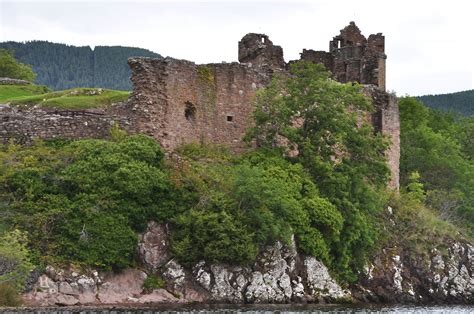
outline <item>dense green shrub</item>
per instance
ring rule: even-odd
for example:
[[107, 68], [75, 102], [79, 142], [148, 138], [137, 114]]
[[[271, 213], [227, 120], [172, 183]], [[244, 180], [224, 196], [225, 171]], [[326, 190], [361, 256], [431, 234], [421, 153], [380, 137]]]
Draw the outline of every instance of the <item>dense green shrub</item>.
[[13, 287], [7, 284], [0, 283], [0, 307], [3, 306], [11, 306], [9, 307], [19, 306], [21, 303], [21, 299], [17, 290]]
[[[248, 137], [256, 139], [259, 146], [275, 150], [286, 138], [285, 153], [288, 160], [301, 165], [310, 176], [325, 201], [309, 202], [315, 208], [305, 211], [312, 214], [311, 221], [315, 228], [310, 232], [311, 236], [301, 237], [307, 247], [313, 247], [317, 243], [321, 244], [311, 250], [322, 252], [323, 243], [328, 246], [327, 250], [340, 277], [346, 280], [355, 280], [357, 271], [362, 267], [377, 238], [377, 228], [373, 217], [381, 210], [383, 203], [382, 192], [385, 188], [389, 173], [383, 152], [387, 147], [387, 141], [380, 135], [375, 133], [372, 127], [364, 118], [365, 114], [373, 110], [371, 103], [361, 92], [361, 87], [356, 84], [340, 84], [330, 79], [330, 75], [323, 66], [306, 62], [299, 62], [292, 65], [291, 76], [283, 75], [275, 75], [271, 84], [257, 94], [255, 116], [256, 126], [249, 132]], [[307, 223], [302, 223], [301, 229], [307, 228]], [[306, 243], [314, 238], [314, 243]]]
[[195, 189], [199, 199], [173, 221], [172, 248], [175, 255], [181, 262], [189, 265], [202, 259], [214, 262], [224, 262], [232, 264], [247, 264], [253, 261], [259, 249], [276, 241], [288, 243], [294, 233], [299, 248], [306, 253], [313, 255], [329, 263], [331, 261], [329, 249], [331, 243], [337, 239], [343, 222], [341, 214], [329, 201], [318, 196], [318, 191], [300, 164], [293, 164], [284, 159], [278, 151], [258, 150], [233, 159], [223, 152], [219, 153], [211, 148], [209, 152], [205, 152], [205, 148], [185, 147], [180, 150], [183, 158], [182, 164], [175, 175], [182, 187], [189, 185]]
[[[29, 253], [27, 247], [27, 238], [25, 233], [17, 229], [15, 229], [0, 236], [0, 284], [4, 284], [1, 289], [0, 293], [5, 298], [9, 298], [3, 302], [7, 302], [10, 300], [10, 288], [14, 289], [19, 292], [23, 291], [26, 282], [33, 267], [28, 256]], [[0, 300], [0, 305], [3, 303]]]
[[172, 236], [172, 251], [177, 258], [186, 265], [190, 266], [197, 261], [204, 260], [211, 262], [223, 262], [233, 264], [248, 264], [254, 261], [257, 253], [257, 246], [253, 243], [251, 230], [247, 228], [238, 220], [233, 217], [225, 211], [215, 212], [211, 212], [192, 210], [177, 217], [175, 221], [176, 226]]
[[0, 49], [0, 77], [7, 77], [15, 79], [21, 79], [26, 80], [31, 82], [35, 79], [36, 75], [33, 71], [30, 65], [25, 64], [17, 62], [14, 57], [12, 53], [5, 49]]
[[164, 220], [170, 217], [174, 206], [169, 191], [171, 187], [163, 163], [163, 152], [160, 147], [153, 139], [143, 136], [126, 136], [115, 141], [95, 140], [86, 140], [50, 145], [39, 143], [31, 147], [22, 148], [12, 145], [8, 146], [1, 154], [0, 174], [1, 196], [7, 205], [2, 210], [7, 222], [29, 232], [29, 242], [37, 262], [75, 262], [96, 267], [111, 268], [122, 268], [130, 264], [133, 260], [137, 239], [136, 233], [143, 230], [149, 220]]
[[154, 274], [151, 274], [145, 279], [143, 284], [143, 288], [146, 293], [150, 293], [154, 290], [156, 289], [160, 289], [164, 288], [166, 284], [165, 280], [161, 277]]

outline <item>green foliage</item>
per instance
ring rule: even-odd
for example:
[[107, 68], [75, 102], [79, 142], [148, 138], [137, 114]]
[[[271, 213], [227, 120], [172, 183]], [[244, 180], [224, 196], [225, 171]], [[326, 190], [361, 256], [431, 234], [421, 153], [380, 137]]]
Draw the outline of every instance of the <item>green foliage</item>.
[[[271, 84], [257, 94], [255, 115], [256, 125], [248, 135], [248, 138], [255, 138], [261, 148], [277, 149], [284, 141], [287, 158], [293, 162], [301, 165], [317, 186], [324, 200], [316, 206], [320, 211], [315, 213], [316, 229], [310, 232], [311, 236], [299, 237], [305, 240], [314, 238], [314, 243], [321, 243], [315, 251], [323, 252], [321, 239], [325, 239], [334, 267], [344, 280], [355, 280], [355, 274], [362, 266], [377, 238], [377, 230], [373, 217], [382, 207], [383, 200], [380, 195], [384, 189], [389, 174], [383, 152], [387, 146], [387, 142], [382, 136], [375, 134], [371, 126], [363, 117], [373, 109], [370, 101], [361, 92], [361, 87], [353, 84], [340, 84], [331, 80], [328, 72], [320, 65], [303, 62], [298, 62], [291, 67], [291, 75], [275, 76]], [[325, 227], [321, 226], [321, 222], [326, 222]], [[319, 253], [319, 257], [323, 258], [324, 254]]]
[[0, 77], [6, 77], [15, 79], [19, 79], [26, 80], [31, 82], [35, 79], [36, 75], [32, 69], [29, 65], [17, 62], [14, 57], [8, 50], [4, 49], [0, 49]]
[[[426, 194], [428, 205], [438, 212], [439, 218], [455, 223], [462, 228], [468, 228], [468, 234], [473, 234], [474, 226], [474, 163], [473, 158], [474, 118], [457, 118], [452, 114], [432, 110], [413, 98], [407, 97], [400, 100], [401, 138], [401, 150], [400, 171], [401, 183], [413, 194], [413, 190], [417, 190], [418, 200], [424, 200], [422, 194]], [[417, 183], [413, 181], [412, 173], [418, 173]]]
[[38, 75], [35, 81], [38, 84], [45, 85], [54, 90], [61, 90], [79, 87], [98, 87], [116, 90], [122, 90], [126, 91], [132, 89], [132, 85], [130, 80], [131, 72], [127, 62], [128, 57], [137, 56], [160, 58], [160, 55], [145, 49], [115, 46], [110, 47], [100, 46], [96, 46], [93, 51], [90, 47], [77, 47], [43, 41], [31, 41], [26, 43], [10, 42], [6, 42], [0, 43], [0, 47], [14, 52], [16, 58], [21, 62], [31, 64], [34, 70]]
[[161, 289], [165, 287], [166, 283], [164, 279], [161, 277], [154, 274], [150, 275], [145, 279], [143, 284], [143, 288], [146, 293], [150, 293], [154, 290], [157, 289]]
[[21, 305], [21, 299], [17, 290], [11, 286], [7, 284], [4, 284], [0, 283], [0, 307], [4, 306], [11, 307], [17, 306]]
[[258, 251], [256, 246], [252, 241], [252, 235], [249, 230], [242, 225], [239, 220], [235, 220], [231, 215], [224, 211], [216, 212], [201, 212], [196, 210], [192, 210], [177, 217], [174, 222], [177, 226], [172, 236], [172, 252], [178, 259], [186, 265], [190, 266], [195, 262], [203, 259], [213, 263], [218, 262], [222, 262], [232, 264], [248, 264], [254, 260]]
[[214, 84], [214, 73], [212, 68], [208, 66], [204, 65], [199, 65], [197, 68], [197, 72], [199, 77], [201, 80], [206, 82], [209, 84]]
[[[440, 219], [436, 211], [434, 211], [408, 193], [402, 191], [399, 196], [393, 194], [388, 201], [388, 205], [392, 208], [393, 214], [390, 219], [386, 219], [381, 222], [385, 231], [386, 240], [380, 243], [380, 246], [386, 245], [403, 247], [406, 254], [418, 259], [422, 257], [428, 258], [434, 248], [443, 250], [448, 246], [451, 239], [460, 240], [462, 237], [457, 227], [446, 221]], [[396, 221], [395, 225], [392, 221]]]
[[[16, 289], [19, 293], [23, 290], [26, 282], [33, 267], [29, 259], [27, 246], [27, 237], [25, 233], [17, 229], [1, 235], [0, 240], [0, 264], [1, 268], [0, 277], [0, 284], [4, 284]], [[4, 298], [8, 298], [9, 292], [8, 287], [4, 286], [0, 290], [0, 299], [2, 294]], [[0, 305], [3, 303], [0, 300]]]
[[113, 103], [121, 102], [127, 100], [129, 96], [129, 92], [121, 91], [107, 90], [87, 88], [77, 88], [69, 90], [45, 93], [37, 95], [25, 96], [17, 96], [9, 98], [4, 98], [3, 101], [10, 103], [11, 106], [24, 107], [35, 106], [45, 108], [70, 109], [83, 109], [107, 107]]
[[181, 167], [176, 169], [173, 176], [183, 190], [192, 191], [197, 196], [177, 218], [173, 220], [172, 245], [173, 252], [180, 261], [188, 266], [202, 259], [213, 262], [223, 262], [231, 264], [248, 264], [254, 261], [256, 255], [263, 246], [273, 244], [276, 240], [289, 244], [294, 233], [299, 249], [329, 263], [331, 259], [329, 249], [331, 243], [339, 234], [343, 221], [342, 216], [332, 204], [319, 196], [316, 187], [300, 165], [290, 163], [275, 151], [258, 150], [233, 159], [225, 152], [218, 153], [215, 148], [190, 146], [188, 145], [178, 150], [182, 155]]
[[420, 176], [419, 172], [414, 172], [410, 174], [409, 178], [409, 182], [406, 187], [407, 193], [408, 196], [420, 202], [424, 202], [426, 198], [425, 192], [423, 186], [423, 184], [419, 182]]
[[38, 262], [75, 262], [96, 267], [120, 269], [132, 263], [137, 242], [136, 232], [143, 230], [149, 220], [161, 221], [170, 218], [174, 205], [168, 176], [164, 170], [163, 160], [164, 154], [160, 147], [153, 139], [141, 135], [127, 137], [111, 142], [100, 140], [85, 140], [72, 142], [61, 145], [46, 145], [42, 143], [23, 148], [13, 145], [8, 146], [0, 155], [1, 163], [0, 167], [1, 197], [6, 206], [0, 209], [7, 223], [29, 231], [29, 243]]
[[474, 90], [463, 91], [454, 93], [435, 95], [428, 95], [416, 97], [416, 99], [420, 101], [430, 108], [441, 110], [447, 112], [453, 112], [458, 113], [466, 117], [474, 115]]
[[136, 248], [138, 237], [135, 232], [130, 226], [126, 218], [122, 215], [95, 212], [90, 208], [75, 211], [69, 215], [67, 220], [54, 231], [62, 236], [56, 238], [57, 251], [53, 254], [57, 254], [58, 261], [64, 262], [75, 261], [90, 266], [106, 269], [111, 267], [115, 269], [122, 269], [130, 265], [133, 259]]

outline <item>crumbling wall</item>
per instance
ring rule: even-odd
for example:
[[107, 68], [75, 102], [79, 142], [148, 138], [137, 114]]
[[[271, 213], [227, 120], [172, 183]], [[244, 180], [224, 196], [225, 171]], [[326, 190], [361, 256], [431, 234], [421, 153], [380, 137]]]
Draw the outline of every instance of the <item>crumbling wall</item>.
[[249, 33], [244, 36], [238, 44], [238, 59], [240, 63], [250, 63], [254, 66], [267, 66], [276, 69], [281, 69], [285, 68], [285, 64], [283, 56], [283, 49], [279, 46], [274, 45], [267, 35], [263, 34]]
[[228, 63], [199, 65], [188, 61], [169, 58], [163, 59], [134, 58], [129, 60], [132, 71], [132, 80], [135, 86], [130, 102], [132, 106], [138, 112], [137, 121], [138, 128], [157, 139], [165, 149], [172, 149], [183, 143], [197, 142], [225, 144], [237, 149], [243, 147], [242, 139], [247, 129], [252, 123], [252, 100], [257, 89], [266, 85], [271, 77], [266, 70], [260, 70], [251, 64]]
[[387, 137], [390, 142], [390, 147], [386, 152], [387, 162], [391, 175], [389, 185], [389, 187], [398, 190], [399, 188], [399, 174], [400, 152], [400, 123], [398, 102], [396, 96], [381, 90], [373, 85], [364, 86], [364, 93], [372, 99], [375, 110], [372, 116], [372, 123], [376, 131], [381, 133]]
[[134, 122], [125, 115], [119, 114], [115, 115], [103, 110], [69, 110], [31, 109], [21, 110], [3, 105], [0, 108], [0, 140], [4, 145], [12, 141], [21, 144], [29, 144], [36, 139], [72, 139], [95, 138], [108, 138], [110, 129], [116, 122], [122, 129], [131, 130]]
[[300, 60], [304, 60], [309, 61], [316, 63], [320, 63], [324, 65], [329, 70], [334, 68], [334, 57], [331, 53], [323, 51], [316, 51], [309, 49], [303, 49], [303, 51], [300, 55]]
[[362, 84], [366, 84], [378, 86], [381, 90], [385, 90], [385, 64], [386, 56], [384, 52], [385, 46], [385, 37], [380, 33], [370, 35], [367, 40], [353, 21], [350, 24], [340, 31], [340, 34], [336, 36], [330, 41], [329, 48], [329, 52], [309, 50], [304, 49], [300, 56], [300, 60], [306, 60], [324, 64], [326, 68], [332, 72], [335, 79], [340, 82], [344, 83], [349, 82], [358, 82]]

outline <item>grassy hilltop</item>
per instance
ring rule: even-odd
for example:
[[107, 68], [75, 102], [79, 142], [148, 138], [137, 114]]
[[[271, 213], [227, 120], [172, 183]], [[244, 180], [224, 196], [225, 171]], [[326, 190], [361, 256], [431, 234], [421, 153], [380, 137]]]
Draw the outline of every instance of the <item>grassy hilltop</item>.
[[34, 85], [0, 85], [0, 103], [6, 103], [16, 107], [25, 107], [34, 106], [44, 108], [71, 109], [79, 109], [100, 108], [105, 107], [113, 103], [121, 102], [127, 100], [130, 92], [104, 89], [90, 88], [77, 88], [60, 91], [51, 92], [47, 87]]

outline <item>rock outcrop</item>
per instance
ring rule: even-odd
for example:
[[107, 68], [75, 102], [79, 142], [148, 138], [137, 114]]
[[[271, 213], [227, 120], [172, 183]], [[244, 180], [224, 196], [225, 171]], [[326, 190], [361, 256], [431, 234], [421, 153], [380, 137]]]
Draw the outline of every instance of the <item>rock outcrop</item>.
[[143, 289], [143, 285], [148, 275], [143, 271], [136, 269], [129, 269], [117, 274], [92, 271], [82, 274], [69, 270], [58, 270], [49, 266], [24, 297], [28, 304], [43, 306], [60, 305], [88, 305], [128, 303], [197, 302], [240, 303], [287, 303], [295, 301], [314, 302], [327, 302], [343, 299], [350, 299], [350, 292], [341, 288], [331, 277], [326, 267], [314, 257], [304, 256], [297, 253], [294, 241], [288, 247], [278, 242], [266, 248], [258, 257], [255, 265], [244, 267], [200, 262], [190, 269], [186, 269], [175, 260], [170, 258], [168, 250], [169, 237], [166, 225], [151, 222], [145, 232], [140, 238], [138, 249], [140, 261], [149, 274], [158, 275], [166, 281], [165, 289], [157, 289], [147, 294]]
[[85, 305], [112, 304], [139, 303], [177, 302], [180, 300], [164, 289], [158, 289], [154, 290], [150, 293], [143, 293], [143, 284], [148, 275], [144, 272], [136, 269], [127, 269], [118, 274], [108, 273], [99, 274], [98, 272], [94, 271], [82, 274], [69, 270], [57, 270], [49, 265], [44, 274], [40, 276], [37, 282], [33, 286], [31, 290], [23, 295], [26, 304], [34, 306], [62, 306]]
[[[259, 303], [328, 302], [347, 301], [403, 303], [409, 302], [424, 303], [441, 302], [448, 303], [472, 303], [474, 294], [473, 262], [474, 254], [474, 247], [465, 243], [451, 242], [446, 252], [432, 250], [429, 257], [421, 256], [416, 257], [399, 247], [383, 250], [367, 267], [359, 283], [353, 286], [350, 291], [342, 288], [331, 276], [326, 266], [315, 258], [297, 253], [294, 241], [287, 245], [283, 245], [279, 242], [265, 248], [259, 255], [255, 263], [245, 267], [220, 264], [212, 264], [202, 261], [189, 268], [184, 267], [171, 257], [168, 251], [169, 235], [166, 225], [151, 222], [145, 232], [141, 235], [138, 250], [140, 261], [148, 273], [137, 269], [127, 269], [118, 274], [93, 271], [81, 274], [70, 270], [58, 270], [49, 266], [24, 297], [28, 304], [40, 306], [63, 305], [80, 305], [166, 303], [200, 302], [219, 303]], [[143, 285], [147, 277], [152, 274], [163, 278], [166, 283], [163, 288], [144, 292]]]
[[474, 247], [468, 243], [451, 242], [443, 253], [439, 250], [433, 248], [428, 256], [420, 255], [416, 256], [412, 253], [399, 247], [383, 250], [367, 268], [359, 286], [354, 291], [354, 296], [362, 301], [371, 302], [390, 302], [443, 303], [463, 303], [470, 304], [474, 303]]
[[168, 251], [168, 228], [166, 224], [158, 224], [154, 222], [150, 222], [145, 232], [141, 236], [140, 241], [138, 246], [139, 252], [143, 265], [148, 271], [155, 272], [166, 263], [169, 261], [170, 257]]

